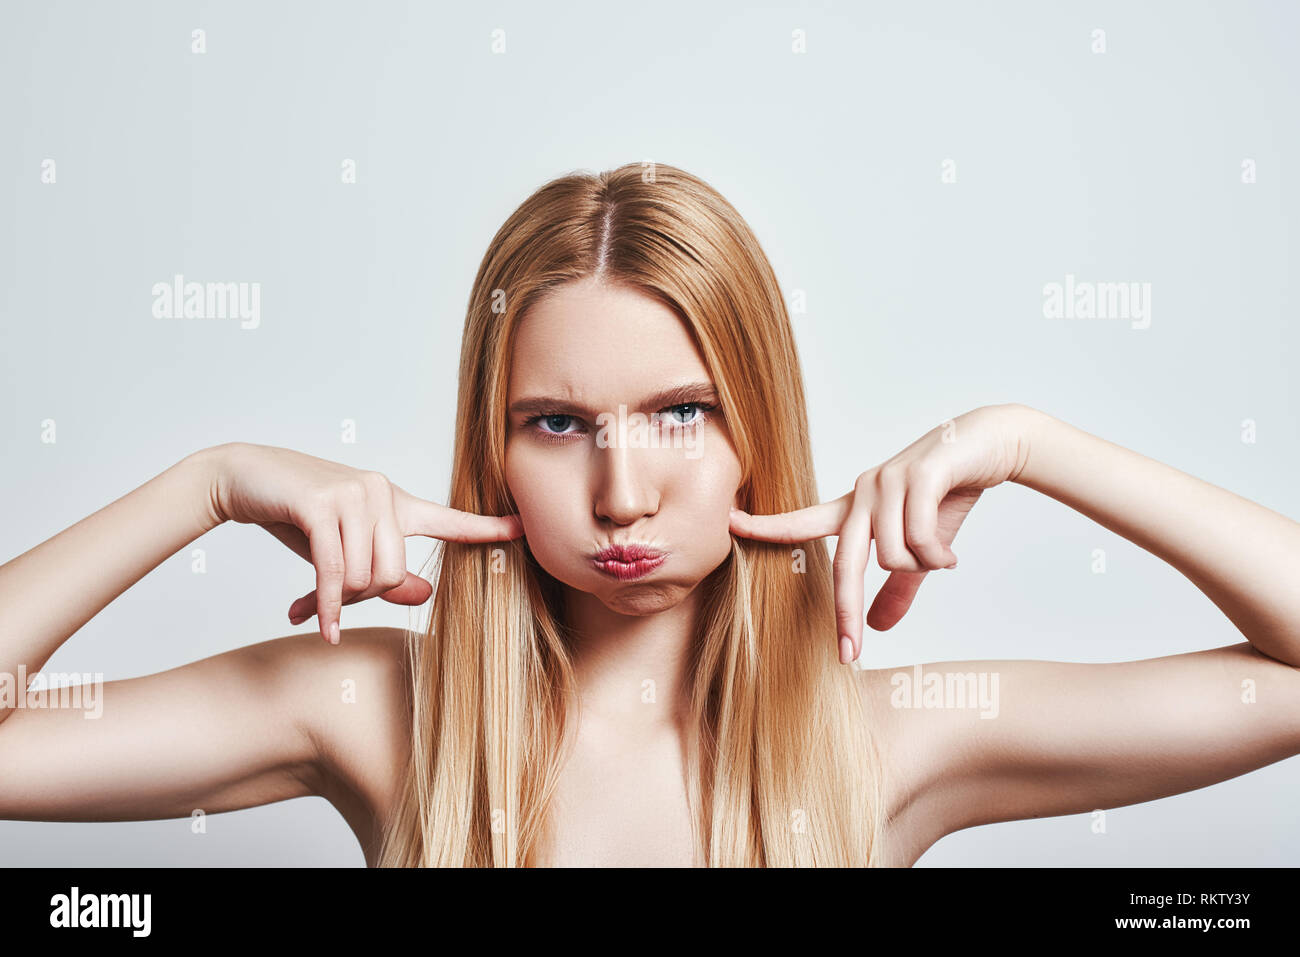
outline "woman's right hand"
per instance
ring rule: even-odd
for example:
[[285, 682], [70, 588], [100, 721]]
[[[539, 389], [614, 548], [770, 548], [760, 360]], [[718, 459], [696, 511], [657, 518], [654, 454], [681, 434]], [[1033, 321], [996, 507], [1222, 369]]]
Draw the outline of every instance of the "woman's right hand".
[[433, 588], [425, 579], [406, 570], [405, 536], [419, 535], [459, 542], [509, 541], [524, 534], [519, 515], [495, 517], [464, 512], [412, 496], [378, 472], [361, 470], [285, 448], [237, 442], [222, 446], [213, 489], [213, 505], [220, 520], [260, 525], [316, 568], [316, 589], [293, 602], [289, 610], [290, 623], [299, 624], [315, 613], [323, 639], [338, 644], [340, 607], [377, 596], [397, 604], [418, 605], [427, 600]]

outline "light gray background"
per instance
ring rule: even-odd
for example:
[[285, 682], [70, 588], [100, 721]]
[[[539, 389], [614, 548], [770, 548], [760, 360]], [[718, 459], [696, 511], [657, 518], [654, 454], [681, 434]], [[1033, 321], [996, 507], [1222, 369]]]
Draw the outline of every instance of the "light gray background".
[[[200, 447], [237, 439], [287, 446], [385, 473], [412, 492], [445, 501], [463, 312], [478, 260], [504, 217], [544, 180], [569, 171], [654, 159], [698, 173], [732, 201], [757, 232], [789, 297], [803, 289], [809, 310], [796, 318], [824, 499], [946, 418], [986, 403], [1021, 401], [1296, 518], [1299, 514], [1295, 365], [1297, 10], [1285, 3], [903, 4], [637, 4], [5, 3], [0, 23], [0, 304], [1, 560], [33, 547]], [[1007, 657], [1113, 662], [1209, 648], [1242, 640], [1230, 622], [1176, 570], [1057, 502], [1018, 486], [988, 491], [955, 542], [960, 569], [931, 576], [910, 615], [889, 634], [866, 631], [864, 665]], [[1300, 761], [1293, 758], [1217, 786], [1110, 813], [1104, 836], [1082, 815], [981, 827], [946, 837], [922, 858], [921, 865], [1293, 865], [1300, 862]], [[135, 677], [296, 630], [285, 622], [287, 604], [313, 587], [312, 569], [258, 528], [228, 525], [203, 538], [208, 573], [192, 574], [188, 550], [170, 558], [67, 641], [48, 668]], [[0, 823], [0, 860], [9, 865], [363, 864], [348, 827], [322, 798], [210, 817], [206, 835], [191, 835], [188, 820], [109, 824]], [[1152, 323], [1044, 319], [1041, 287], [1070, 273], [1084, 280], [1152, 282]], [[153, 319], [151, 286], [178, 273], [199, 281], [261, 282], [262, 323]], [[408, 623], [408, 611], [375, 601], [345, 610], [344, 625]], [[420, 568], [429, 543], [410, 540], [411, 568]], [[340, 164], [355, 159], [359, 182], [341, 184]], [[1106, 549], [1107, 574], [1091, 572], [1092, 549]], [[342, 419], [357, 421], [356, 444], [340, 441]], [[190, 52], [194, 28], [206, 30], [207, 53]], [[57, 161], [57, 183], [40, 182], [44, 159]], [[1242, 160], [1257, 163], [1258, 182], [1241, 183]], [[956, 161], [957, 183], [939, 181], [944, 159]], [[791, 53], [793, 30], [806, 30], [807, 53]], [[44, 419], [57, 422], [57, 443], [41, 443]], [[1257, 421], [1258, 442], [1241, 441], [1244, 419]], [[1095, 28], [1105, 29], [1107, 52], [1091, 52]], [[495, 28], [505, 30], [505, 54], [490, 50]], [[869, 597], [886, 575], [872, 566]]]

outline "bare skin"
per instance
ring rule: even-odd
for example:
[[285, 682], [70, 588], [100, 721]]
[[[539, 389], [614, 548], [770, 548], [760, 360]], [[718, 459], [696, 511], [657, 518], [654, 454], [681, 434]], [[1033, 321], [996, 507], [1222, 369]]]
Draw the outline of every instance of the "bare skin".
[[[836, 601], [854, 658], [861, 647], [862, 574], [871, 547], [890, 576], [866, 622], [887, 629], [904, 615], [926, 573], [952, 564], [951, 538], [982, 489], [1008, 480], [1051, 496], [1167, 561], [1194, 582], [1237, 626], [1246, 641], [1222, 648], [1110, 665], [1021, 660], [925, 663], [926, 672], [997, 672], [1001, 707], [995, 721], [970, 708], [910, 709], [893, 704], [895, 668], [857, 674], [887, 766], [888, 864], [908, 866], [945, 834], [979, 824], [1113, 808], [1203, 787], [1300, 753], [1300, 525], [1272, 511], [1023, 406], [984, 407], [959, 418], [955, 445], [929, 434], [860, 478], [849, 495], [787, 516], [726, 516], [738, 477], [723, 416], [696, 427], [706, 454], [694, 461], [677, 449], [598, 446], [586, 410], [642, 409], [662, 389], [708, 375], [676, 317], [616, 290], [578, 286], [524, 323], [535, 347], [517, 350], [509, 398], [568, 394], [572, 405], [531, 426], [571, 437], [541, 440], [512, 415], [506, 466], [519, 517], [468, 516], [410, 496], [380, 476], [286, 450], [240, 444], [203, 450], [0, 568], [0, 674], [39, 670], [64, 640], [161, 561], [226, 520], [260, 524], [316, 567], [318, 588], [290, 605], [292, 621], [316, 614], [318, 631], [266, 641], [154, 675], [105, 683], [99, 721], [73, 710], [0, 707], [0, 820], [99, 821], [189, 817], [311, 795], [325, 796], [344, 816], [373, 865], [378, 823], [389, 813], [410, 740], [399, 698], [400, 630], [346, 628], [329, 644], [344, 605], [374, 597], [405, 605], [426, 601], [429, 587], [405, 570], [403, 540], [409, 534], [489, 542], [526, 535], [540, 562], [570, 589], [573, 623], [584, 637], [577, 664], [583, 708], [576, 750], [565, 768], [555, 809], [555, 838], [543, 857], [550, 864], [691, 864], [679, 725], [681, 666], [700, 579], [722, 559], [731, 534], [778, 542], [837, 534]], [[644, 540], [671, 553], [663, 568], [636, 582], [618, 582], [593, 569], [584, 554], [594, 546]], [[356, 704], [343, 703], [337, 691], [345, 677], [357, 682]], [[655, 707], [645, 708], [641, 695], [647, 677], [656, 683]], [[908, 502], [929, 502], [921, 518], [909, 520]]]

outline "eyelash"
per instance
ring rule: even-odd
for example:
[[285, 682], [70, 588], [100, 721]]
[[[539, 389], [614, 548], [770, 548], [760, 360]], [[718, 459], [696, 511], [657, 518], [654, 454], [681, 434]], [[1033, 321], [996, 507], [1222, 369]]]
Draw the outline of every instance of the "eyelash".
[[[566, 413], [539, 413], [528, 418], [523, 422], [522, 427], [545, 441], [553, 443], [563, 443], [573, 436], [581, 435], [581, 432], [550, 432], [533, 427], [543, 419], [559, 417], [580, 421], [577, 417]], [[718, 409], [718, 405], [701, 402], [685, 402], [666, 407], [659, 414], [685, 408], [697, 408], [700, 414], [696, 419], [688, 423], [679, 423], [670, 427], [676, 429], [692, 429], [708, 421], [708, 417]]]

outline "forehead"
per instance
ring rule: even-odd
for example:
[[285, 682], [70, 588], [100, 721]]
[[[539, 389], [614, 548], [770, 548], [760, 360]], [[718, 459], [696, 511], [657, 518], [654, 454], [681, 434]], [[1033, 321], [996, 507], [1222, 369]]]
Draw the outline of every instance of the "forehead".
[[668, 306], [651, 296], [627, 286], [600, 284], [587, 280], [563, 285], [529, 308], [517, 331], [511, 360], [510, 397], [542, 391], [595, 399], [616, 393], [628, 398], [632, 392], [656, 390], [679, 381], [710, 381], [710, 375], [684, 321]]

